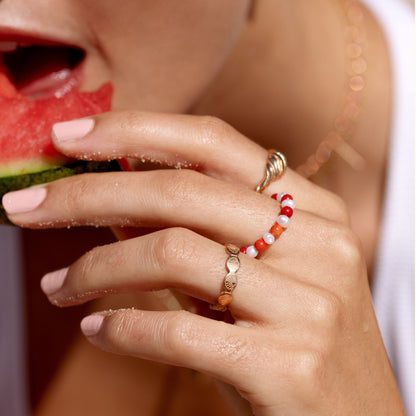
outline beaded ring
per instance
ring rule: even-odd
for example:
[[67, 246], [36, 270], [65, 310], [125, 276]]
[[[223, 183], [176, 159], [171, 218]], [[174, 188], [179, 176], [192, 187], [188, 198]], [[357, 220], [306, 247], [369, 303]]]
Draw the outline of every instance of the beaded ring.
[[270, 228], [269, 232], [263, 235], [263, 238], [259, 239], [252, 246], [239, 248], [231, 243], [224, 244], [229, 257], [226, 262], [228, 272], [223, 281], [222, 290], [217, 299], [217, 304], [210, 304], [210, 309], [218, 311], [225, 312], [231, 303], [233, 299], [232, 293], [237, 285], [238, 280], [236, 274], [240, 266], [240, 261], [238, 257], [240, 252], [254, 258], [261, 252], [265, 251], [267, 247], [275, 242], [289, 225], [295, 207], [295, 203], [291, 195], [284, 192], [283, 193], [270, 195], [272, 199], [279, 200], [281, 208], [276, 223]]
[[271, 195], [271, 198], [280, 201], [280, 206], [281, 208], [276, 223], [270, 228], [269, 232], [265, 234], [252, 245], [247, 247], [240, 248], [240, 252], [254, 258], [261, 252], [265, 251], [267, 247], [275, 242], [289, 225], [295, 207], [295, 203], [291, 195], [284, 192], [282, 193]]

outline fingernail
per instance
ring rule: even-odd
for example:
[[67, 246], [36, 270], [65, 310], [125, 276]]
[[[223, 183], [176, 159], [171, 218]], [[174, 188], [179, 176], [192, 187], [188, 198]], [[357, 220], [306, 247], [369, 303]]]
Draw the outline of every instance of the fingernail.
[[11, 192], [5, 194], [2, 199], [2, 204], [7, 214], [14, 214], [28, 212], [33, 210], [37, 208], [44, 201], [46, 197], [47, 191], [45, 187], [35, 187]]
[[97, 334], [99, 332], [103, 322], [104, 318], [104, 316], [100, 315], [91, 315], [84, 318], [83, 319], [80, 324], [82, 332], [87, 336], [93, 336]]
[[40, 283], [42, 291], [47, 295], [50, 295], [58, 291], [62, 287], [68, 271], [68, 268], [64, 268], [59, 270], [46, 274], [42, 279]]
[[79, 119], [70, 121], [62, 122], [54, 124], [51, 131], [51, 135], [54, 141], [61, 142], [80, 139], [82, 138], [90, 132], [91, 132], [94, 126], [94, 120], [90, 118]]

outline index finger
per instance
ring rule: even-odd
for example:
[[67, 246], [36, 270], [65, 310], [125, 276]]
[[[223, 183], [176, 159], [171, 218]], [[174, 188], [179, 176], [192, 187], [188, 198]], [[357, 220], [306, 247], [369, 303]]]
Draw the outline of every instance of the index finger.
[[[107, 160], [127, 157], [137, 161], [149, 161], [176, 168], [191, 168], [212, 177], [244, 186], [254, 190], [263, 177], [268, 154], [266, 150], [240, 133], [227, 123], [215, 117], [130, 111], [106, 113], [87, 118], [55, 124], [52, 130], [52, 137], [56, 148], [68, 156], [83, 160]], [[271, 194], [284, 191], [301, 194], [306, 203], [304, 208], [329, 219], [344, 223], [349, 222], [344, 205], [339, 197], [305, 179], [288, 168], [283, 177], [269, 186], [264, 193]]]

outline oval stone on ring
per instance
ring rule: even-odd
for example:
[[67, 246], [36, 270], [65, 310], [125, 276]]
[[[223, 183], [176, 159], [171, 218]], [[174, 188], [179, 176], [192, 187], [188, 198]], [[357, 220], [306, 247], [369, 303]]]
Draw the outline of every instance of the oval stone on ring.
[[226, 249], [229, 253], [229, 254], [234, 255], [238, 255], [240, 251], [239, 247], [238, 247], [235, 245], [230, 243], [226, 243], [225, 245]]
[[236, 256], [231, 256], [227, 259], [226, 264], [226, 266], [229, 272], [232, 273], [236, 273], [238, 270], [240, 266], [240, 261], [238, 257]]
[[237, 279], [237, 275], [231, 273], [227, 275], [224, 280], [224, 287], [228, 290], [226, 291], [232, 292], [237, 285], [238, 280]]

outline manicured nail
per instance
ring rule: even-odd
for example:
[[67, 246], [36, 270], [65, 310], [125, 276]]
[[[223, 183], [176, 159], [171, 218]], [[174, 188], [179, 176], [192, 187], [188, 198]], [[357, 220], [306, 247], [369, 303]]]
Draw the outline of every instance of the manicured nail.
[[20, 213], [29, 212], [37, 208], [44, 201], [46, 197], [47, 191], [45, 187], [35, 187], [11, 192], [5, 194], [2, 199], [2, 204], [7, 214], [16, 214]]
[[90, 118], [84, 118], [70, 121], [62, 122], [54, 124], [51, 131], [51, 135], [54, 141], [61, 142], [80, 139], [82, 138], [90, 132], [91, 132], [94, 126], [94, 120]]
[[46, 274], [42, 279], [40, 283], [42, 291], [47, 295], [50, 295], [58, 291], [62, 287], [68, 271], [68, 268], [64, 268], [59, 270]]
[[104, 318], [104, 316], [100, 315], [91, 315], [84, 318], [83, 319], [80, 324], [82, 332], [87, 336], [93, 336], [97, 334], [99, 332], [103, 322]]

